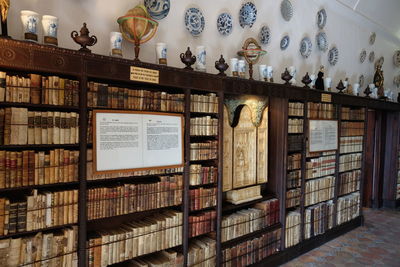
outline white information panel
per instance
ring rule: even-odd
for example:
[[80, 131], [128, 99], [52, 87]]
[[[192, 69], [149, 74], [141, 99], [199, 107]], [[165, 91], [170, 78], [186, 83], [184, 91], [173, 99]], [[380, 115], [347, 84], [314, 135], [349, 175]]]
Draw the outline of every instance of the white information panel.
[[338, 120], [309, 120], [309, 152], [316, 152], [334, 150], [338, 148]]
[[95, 153], [94, 157], [95, 161], [95, 173], [104, 172], [127, 170], [159, 168], [160, 167], [175, 167], [183, 165], [183, 140], [182, 115], [169, 114], [130, 112], [100, 111], [94, 111], [94, 121], [95, 129], [94, 133]]

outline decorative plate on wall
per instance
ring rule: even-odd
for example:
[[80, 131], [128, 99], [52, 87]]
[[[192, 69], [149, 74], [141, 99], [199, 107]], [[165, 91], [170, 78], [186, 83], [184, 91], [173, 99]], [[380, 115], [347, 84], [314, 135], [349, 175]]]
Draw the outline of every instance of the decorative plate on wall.
[[285, 50], [289, 45], [290, 41], [290, 39], [288, 35], [286, 35], [281, 39], [280, 44], [280, 46], [281, 50]]
[[374, 62], [375, 56], [374, 51], [371, 51], [369, 54], [369, 61], [370, 63]]
[[194, 36], [198, 36], [204, 30], [205, 24], [205, 20], [203, 15], [201, 11], [197, 8], [190, 8], [186, 10], [185, 15], [185, 25], [187, 30]]
[[220, 34], [224, 35], [225, 36], [229, 35], [232, 31], [233, 25], [233, 21], [232, 16], [228, 13], [223, 13], [219, 15], [217, 19], [217, 28]]
[[365, 49], [363, 49], [360, 53], [360, 58], [359, 56], [360, 63], [363, 63], [364, 62], [366, 58], [366, 54], [367, 54]]
[[290, 1], [288, 0], [283, 0], [280, 7], [282, 16], [286, 21], [290, 21], [293, 15], [293, 7]]
[[331, 65], [335, 65], [338, 61], [339, 53], [337, 48], [335, 47], [334, 47], [330, 49], [328, 53], [328, 61]]
[[268, 26], [263, 26], [260, 31], [259, 36], [259, 40], [261, 44], [267, 45], [270, 41], [271, 35], [270, 30]]
[[164, 18], [168, 15], [170, 8], [170, 0], [145, 0], [144, 3], [144, 4], [148, 11], [150, 15], [153, 19], [160, 20]]
[[326, 51], [328, 47], [328, 43], [327, 36], [325, 32], [319, 32], [316, 36], [316, 41], [318, 49], [325, 52]]
[[393, 58], [393, 63], [396, 67], [400, 67], [400, 50], [396, 50], [398, 51], [395, 51]]
[[398, 88], [400, 87], [400, 74], [398, 75], [396, 75], [393, 80], [393, 84]]
[[239, 23], [242, 28], [244, 28], [246, 25], [250, 27], [251, 28], [256, 20], [257, 15], [257, 11], [256, 7], [253, 3], [249, 2], [246, 2], [241, 8], [239, 12]]
[[327, 19], [327, 15], [325, 9], [322, 9], [317, 12], [317, 25], [319, 29], [323, 29], [326, 24]]
[[373, 45], [375, 42], [376, 37], [376, 33], [374, 31], [370, 36], [369, 41], [370, 45]]
[[304, 58], [308, 58], [310, 56], [312, 49], [312, 43], [309, 37], [305, 37], [301, 40], [300, 45], [300, 52], [301, 54]]
[[361, 88], [362, 87], [364, 86], [364, 82], [365, 80], [364, 75], [360, 75], [359, 77], [359, 81], [358, 82]]

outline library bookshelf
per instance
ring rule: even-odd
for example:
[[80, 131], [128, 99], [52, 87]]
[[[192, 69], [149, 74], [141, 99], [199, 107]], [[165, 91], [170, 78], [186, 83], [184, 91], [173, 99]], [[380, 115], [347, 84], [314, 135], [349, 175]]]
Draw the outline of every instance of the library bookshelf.
[[[362, 224], [362, 204], [365, 138], [352, 138], [364, 136], [366, 124], [359, 118], [348, 117], [346, 112], [362, 112], [366, 116], [366, 109], [379, 109], [388, 114], [399, 114], [400, 104], [328, 92], [331, 97], [331, 103], [322, 103], [320, 91], [297, 87], [228, 77], [74, 51], [26, 42], [1, 39], [0, 44], [0, 71], [12, 78], [1, 87], [12, 95], [0, 100], [0, 111], [5, 113], [2, 127], [3, 141], [0, 145], [0, 222], [8, 222], [7, 226], [0, 226], [0, 242], [21, 252], [2, 259], [2, 266], [44, 261], [54, 266], [63, 261], [80, 266], [124, 265], [132, 261], [165, 261], [178, 266], [232, 266], [239, 261], [246, 265], [279, 264]], [[184, 116], [184, 167], [105, 175], [93, 175], [93, 132], [91, 125], [93, 111], [102, 109], [174, 113]], [[240, 96], [260, 96], [268, 98], [268, 180], [261, 183], [262, 198], [236, 205], [227, 202], [223, 184], [223, 114], [225, 98], [233, 95]], [[313, 155], [307, 152], [308, 125], [312, 109], [310, 104], [317, 106], [324, 104], [332, 106], [332, 118], [338, 121], [339, 146], [353, 140], [361, 150], [354, 152], [341, 150]], [[264, 220], [261, 227], [252, 231], [226, 237], [226, 218], [253, 207], [264, 207], [275, 198], [278, 209], [270, 221]], [[306, 196], [313, 192], [308, 184], [326, 176], [307, 177], [308, 174], [320, 171], [319, 163], [311, 169], [307, 167], [314, 158], [328, 161], [332, 168], [324, 188], [325, 196], [311, 200]], [[154, 84], [130, 80], [130, 66], [159, 70], [159, 84]], [[287, 220], [288, 215], [297, 212], [297, 241], [288, 246], [289, 234], [285, 231], [293, 220]], [[357, 153], [355, 167], [341, 169], [341, 158]], [[294, 188], [300, 190], [300, 196], [294, 206], [288, 205], [289, 198], [286, 192]], [[47, 251], [41, 255], [28, 255], [21, 247], [38, 246]], [[292, 136], [298, 136], [298, 147], [290, 150]], [[293, 103], [297, 103], [301, 112], [292, 112]], [[355, 128], [360, 131], [354, 136], [348, 131]], [[246, 254], [252, 255], [252, 260], [243, 262]], [[398, 139], [396, 139], [396, 164], [398, 161]], [[26, 219], [33, 217], [38, 222], [33, 224]], [[65, 248], [48, 244], [68, 244]], [[315, 223], [316, 218], [327, 223]], [[32, 202], [41, 204], [32, 208]], [[395, 177], [397, 183], [397, 163]]]

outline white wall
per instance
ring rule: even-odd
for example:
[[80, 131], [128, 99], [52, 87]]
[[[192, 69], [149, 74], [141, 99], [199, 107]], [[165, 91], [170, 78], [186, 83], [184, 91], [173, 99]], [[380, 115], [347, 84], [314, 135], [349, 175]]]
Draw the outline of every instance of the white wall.
[[[159, 30], [152, 40], [142, 45], [140, 56], [141, 61], [155, 62], [155, 42], [166, 42], [168, 46], [168, 64], [177, 67], [183, 67], [178, 55], [185, 51], [187, 46], [191, 47], [194, 52], [197, 45], [205, 45], [207, 50], [207, 72], [217, 73], [214, 67], [214, 63], [222, 53], [226, 59], [234, 57], [247, 37], [257, 37], [260, 29], [263, 25], [268, 25], [272, 33], [271, 43], [263, 48], [269, 52], [259, 63], [274, 66], [274, 78], [276, 82], [281, 82], [280, 75], [285, 67], [292, 65], [297, 67], [298, 74], [296, 78], [300, 81], [305, 72], [315, 73], [321, 64], [325, 66], [326, 72], [325, 77], [329, 76], [333, 78], [333, 83], [335, 87], [339, 80], [349, 76], [351, 84], [356, 82], [360, 74], [364, 74], [366, 81], [365, 85], [373, 81], [374, 65], [367, 60], [362, 64], [358, 61], [360, 52], [364, 47], [368, 53], [374, 50], [376, 59], [384, 55], [385, 61], [383, 68], [385, 77], [385, 87], [395, 89], [393, 78], [400, 70], [394, 67], [392, 58], [394, 51], [400, 48], [400, 40], [393, 34], [337, 1], [327, 0], [291, 0], [294, 10], [294, 17], [287, 23], [280, 14], [280, 0], [253, 0], [258, 10], [257, 19], [252, 28], [241, 28], [238, 19], [239, 10], [244, 0], [172, 0], [170, 14], [164, 19], [160, 21]], [[9, 34], [16, 39], [22, 39], [22, 30], [19, 12], [24, 9], [36, 11], [41, 15], [48, 14], [57, 16], [61, 20], [58, 34], [59, 46], [74, 49], [80, 48], [70, 38], [71, 31], [80, 29], [83, 22], [87, 22], [90, 33], [96, 35], [99, 41], [92, 49], [93, 53], [108, 55], [109, 43], [109, 31], [118, 31], [117, 17], [124, 15], [126, 11], [142, 1], [134, 0], [11, 0], [11, 8], [9, 14]], [[335, 44], [339, 49], [339, 62], [334, 66], [330, 66], [327, 60], [327, 52], [320, 52], [316, 47], [315, 36], [319, 30], [316, 24], [316, 13], [322, 6], [326, 9], [328, 17], [327, 23], [324, 30], [327, 34], [330, 48]], [[192, 37], [184, 27], [184, 13], [187, 7], [200, 7], [205, 17], [206, 26], [200, 37]], [[219, 34], [216, 28], [216, 20], [218, 15], [225, 11], [231, 13], [234, 19], [233, 31], [229, 36], [225, 37]], [[313, 51], [309, 58], [303, 59], [299, 52], [300, 40], [305, 36], [309, 36], [313, 42]], [[123, 49], [124, 57], [133, 58], [133, 45], [124, 40]], [[289, 34], [291, 40], [288, 49], [281, 51], [279, 47], [280, 40], [285, 34]], [[369, 45], [369, 35], [374, 31], [378, 34], [374, 45]], [[39, 32], [41, 42], [43, 33]], [[386, 10], [377, 10], [378, 13]]]

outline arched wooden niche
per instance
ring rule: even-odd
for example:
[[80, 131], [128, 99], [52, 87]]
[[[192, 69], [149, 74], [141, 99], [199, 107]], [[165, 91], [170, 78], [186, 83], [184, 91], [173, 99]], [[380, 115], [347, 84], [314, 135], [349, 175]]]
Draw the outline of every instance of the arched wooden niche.
[[268, 132], [268, 99], [264, 98], [251, 96], [247, 97], [225, 97], [224, 114], [224, 124], [223, 147], [224, 151], [223, 168], [223, 190], [226, 191], [247, 186], [264, 183], [268, 181], [267, 174]]

